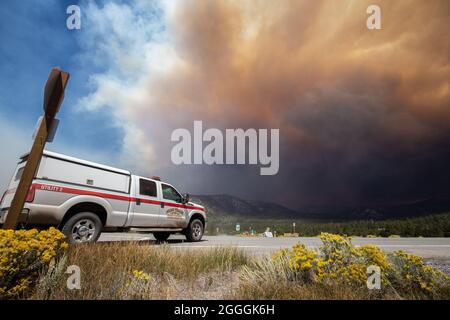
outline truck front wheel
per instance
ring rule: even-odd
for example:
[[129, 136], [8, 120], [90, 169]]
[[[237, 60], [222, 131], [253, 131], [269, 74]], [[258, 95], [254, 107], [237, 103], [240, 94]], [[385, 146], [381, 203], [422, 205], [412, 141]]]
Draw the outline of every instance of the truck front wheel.
[[195, 242], [200, 241], [203, 235], [204, 231], [204, 226], [201, 220], [197, 219], [193, 219], [185, 231], [185, 233], [187, 240], [191, 242]]
[[65, 235], [69, 243], [91, 243], [97, 241], [100, 235], [102, 227], [102, 223], [100, 219], [96, 214], [89, 212], [84, 212], [76, 214], [67, 220], [64, 224], [61, 230]]

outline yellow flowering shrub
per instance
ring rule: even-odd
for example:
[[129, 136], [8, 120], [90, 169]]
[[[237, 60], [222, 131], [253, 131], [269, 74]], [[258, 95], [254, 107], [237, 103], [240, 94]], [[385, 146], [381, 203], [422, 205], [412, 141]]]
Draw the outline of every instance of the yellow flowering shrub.
[[382, 287], [393, 292], [416, 296], [422, 298], [438, 298], [445, 297], [450, 298], [450, 277], [442, 272], [424, 264], [422, 258], [400, 251], [387, 255], [378, 247], [373, 245], [364, 245], [360, 247], [353, 246], [350, 237], [324, 233], [319, 236], [323, 244], [318, 250], [309, 249], [303, 244], [297, 244], [290, 250], [284, 250], [272, 255], [273, 260], [281, 261], [283, 257], [288, 257], [289, 267], [296, 275], [295, 279], [310, 283], [331, 284], [337, 281], [349, 285], [365, 287], [368, 278], [367, 269], [370, 265], [379, 267], [381, 272], [381, 283]]
[[[317, 252], [313, 250], [309, 249], [304, 245], [299, 243], [299, 244], [294, 245], [293, 249], [291, 256], [289, 260], [289, 266], [292, 270], [296, 272], [296, 277], [307, 281], [311, 280], [314, 276], [314, 270], [317, 270], [317, 265], [318, 261], [317, 256]], [[289, 254], [288, 252], [283, 253], [285, 256]]]
[[154, 287], [153, 283], [155, 279], [148, 273], [142, 270], [132, 270], [131, 275], [127, 273], [125, 280], [124, 285], [119, 289], [121, 297], [124, 299], [145, 299], [149, 297]]
[[151, 276], [147, 273], [141, 270], [133, 270], [133, 275], [135, 279], [146, 281], [150, 280]]
[[58, 230], [54, 228], [50, 228], [49, 230], [39, 231], [35, 229], [29, 230], [0, 230], [0, 299], [13, 298], [21, 295], [25, 293], [35, 284], [40, 272], [44, 271], [53, 259], [59, 256], [68, 246], [65, 240], [65, 236]]
[[319, 236], [323, 244], [319, 250], [320, 254], [318, 258], [316, 274], [316, 280], [322, 283], [339, 278], [349, 283], [359, 282], [365, 274], [362, 274], [363, 265], [356, 259], [354, 259], [356, 255], [356, 249], [352, 246], [350, 237], [342, 236], [327, 233], [323, 233]]
[[293, 269], [308, 270], [316, 266], [317, 262], [317, 252], [313, 250], [308, 249], [302, 244], [296, 244], [293, 248], [293, 255], [290, 261], [290, 265]]
[[360, 257], [369, 265], [375, 265], [379, 267], [383, 271], [388, 271], [391, 267], [388, 257], [384, 253], [380, 248], [374, 245], [364, 245], [354, 249], [355, 254]]
[[423, 263], [422, 257], [410, 254], [403, 251], [398, 251], [393, 254], [390, 257], [392, 264], [392, 271], [390, 275], [390, 280], [393, 286], [400, 291], [413, 291], [418, 298], [429, 297], [438, 297], [445, 296], [450, 300], [450, 276]]

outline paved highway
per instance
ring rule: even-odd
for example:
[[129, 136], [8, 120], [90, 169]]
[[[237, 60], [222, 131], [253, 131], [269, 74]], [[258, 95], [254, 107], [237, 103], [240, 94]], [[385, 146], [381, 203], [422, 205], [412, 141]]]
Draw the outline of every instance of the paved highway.
[[[276, 238], [252, 237], [224, 236], [204, 236], [202, 241], [194, 243], [185, 242], [185, 238], [180, 235], [173, 235], [168, 239], [168, 244], [172, 247], [182, 249], [197, 249], [221, 246], [231, 246], [241, 248], [252, 253], [257, 254], [268, 253], [276, 251], [282, 248], [292, 247], [295, 243], [300, 242], [310, 247], [315, 248], [321, 245], [320, 239], [311, 237], [289, 238], [280, 237]], [[387, 252], [402, 250], [422, 256], [425, 258], [441, 258], [450, 259], [450, 238], [353, 238], [353, 243], [358, 246], [365, 244], [373, 244], [378, 246], [383, 250]], [[144, 233], [103, 233], [98, 241], [148, 241], [150, 245], [156, 245], [152, 235]]]

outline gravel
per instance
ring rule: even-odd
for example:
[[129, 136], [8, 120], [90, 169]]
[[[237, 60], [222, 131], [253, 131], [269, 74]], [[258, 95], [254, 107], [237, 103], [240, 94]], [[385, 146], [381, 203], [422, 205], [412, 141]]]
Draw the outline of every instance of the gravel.
[[425, 262], [425, 264], [430, 265], [434, 268], [442, 271], [450, 275], [450, 260], [446, 259], [441, 259], [435, 258], [437, 259], [427, 259]]

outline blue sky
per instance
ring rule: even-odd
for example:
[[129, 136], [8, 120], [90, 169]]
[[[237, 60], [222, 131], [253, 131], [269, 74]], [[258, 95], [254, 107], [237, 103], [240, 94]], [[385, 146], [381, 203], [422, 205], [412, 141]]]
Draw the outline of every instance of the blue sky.
[[96, 149], [100, 148], [106, 152], [112, 152], [120, 148], [120, 129], [111, 126], [111, 120], [107, 112], [81, 112], [75, 108], [78, 99], [89, 92], [88, 80], [90, 75], [96, 72], [102, 66], [97, 66], [87, 60], [82, 61], [83, 54], [88, 54], [81, 48], [79, 40], [87, 30], [67, 30], [66, 25], [66, 9], [73, 1], [28, 1], [1, 1], [0, 6], [0, 35], [2, 42], [0, 53], [0, 115], [5, 118], [31, 135], [37, 119], [42, 112], [42, 99], [43, 89], [48, 73], [54, 65], [70, 72], [71, 76], [64, 103], [58, 116], [61, 122], [55, 143], [72, 144], [82, 146], [87, 149]]

